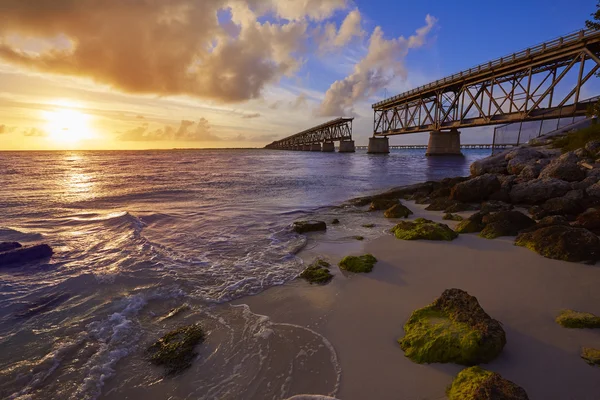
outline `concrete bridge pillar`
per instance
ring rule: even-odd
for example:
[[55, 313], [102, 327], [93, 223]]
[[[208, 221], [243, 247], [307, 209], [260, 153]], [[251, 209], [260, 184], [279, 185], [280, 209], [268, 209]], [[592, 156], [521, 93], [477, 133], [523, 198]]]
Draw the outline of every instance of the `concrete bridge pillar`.
[[462, 155], [460, 144], [460, 132], [454, 128], [448, 132], [436, 131], [431, 131], [430, 136], [429, 143], [426, 154], [427, 156], [446, 155]]
[[321, 144], [319, 143], [314, 143], [316, 144], [312, 144], [310, 148], [310, 151], [317, 152], [321, 152]]
[[324, 143], [323, 144], [322, 151], [325, 152], [335, 152], [335, 146], [333, 142], [326, 142]]
[[368, 150], [368, 154], [389, 154], [389, 141], [388, 137], [384, 137], [380, 138], [376, 137], [370, 137], [369, 140]]
[[311, 149], [311, 145], [307, 144], [306, 144], [302, 146], [302, 151], [310, 151]]
[[339, 152], [342, 153], [354, 153], [355, 151], [355, 142], [352, 140], [348, 140], [346, 141], [341, 141], [340, 143]]

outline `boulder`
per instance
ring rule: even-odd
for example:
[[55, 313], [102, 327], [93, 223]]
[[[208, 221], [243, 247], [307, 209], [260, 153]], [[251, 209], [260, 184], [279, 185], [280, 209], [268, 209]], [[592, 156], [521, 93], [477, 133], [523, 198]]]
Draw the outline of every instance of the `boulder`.
[[497, 175], [498, 178], [501, 184], [500, 190], [490, 195], [489, 199], [495, 201], [510, 202], [510, 191], [517, 180], [517, 177], [513, 175]]
[[[585, 179], [579, 182], [575, 182], [571, 183], [571, 186], [573, 190], [586, 190], [590, 187], [594, 185], [599, 181], [600, 177], [596, 176], [587, 176]], [[600, 196], [596, 196], [596, 197], [600, 197]]]
[[556, 318], [556, 322], [560, 325], [566, 328], [575, 329], [591, 329], [600, 328], [600, 317], [590, 313], [580, 312], [566, 309], [568, 310], [562, 310]]
[[48, 258], [53, 255], [53, 250], [49, 245], [45, 244], [15, 248], [13, 250], [5, 251], [0, 253], [0, 267], [10, 266], [13, 267], [17, 267], [23, 264]]
[[508, 211], [513, 210], [514, 206], [508, 203], [502, 201], [492, 200], [491, 200], [486, 202], [482, 203], [481, 207], [481, 211], [484, 213], [496, 212], [501, 211]]
[[593, 197], [600, 198], [600, 182], [596, 182], [596, 183], [588, 187], [586, 190], [587, 195]]
[[524, 389], [512, 382], [503, 378], [500, 374], [485, 370], [477, 366], [473, 366], [460, 372], [447, 390], [446, 393], [448, 400], [529, 400], [528, 396]]
[[593, 155], [598, 155], [600, 152], [600, 140], [593, 140], [588, 142], [585, 146], [585, 150], [589, 153]]
[[520, 181], [527, 181], [531, 180], [536, 179], [538, 178], [541, 172], [542, 168], [539, 164], [535, 163], [537, 164], [531, 164], [524, 167], [519, 174], [518, 177]]
[[554, 160], [542, 170], [539, 176], [541, 178], [554, 178], [569, 182], [582, 181], [586, 176], [586, 171], [578, 165], [579, 159], [574, 152], [569, 152], [564, 154], [557, 159]]
[[600, 209], [596, 208], [592, 208], [587, 210], [578, 216], [574, 224], [574, 226], [587, 229], [597, 234], [600, 234]]
[[545, 158], [545, 155], [536, 149], [531, 147], [520, 147], [509, 152], [505, 157], [508, 162], [507, 166], [507, 170], [509, 174], [515, 175], [519, 175], [526, 166], [535, 164], [536, 161], [540, 159]]
[[455, 214], [447, 213], [443, 216], [444, 221], [445, 220], [460, 221], [464, 220], [463, 219], [463, 217]]
[[377, 260], [372, 254], [367, 254], [362, 256], [348, 256], [342, 259], [338, 264], [341, 269], [351, 272], [358, 273], [367, 273], [371, 272], [374, 266], [377, 262]]
[[480, 208], [476, 205], [464, 203], [458, 201], [454, 201], [454, 203], [445, 208], [443, 211], [447, 213], [454, 213], [466, 211], [472, 211], [477, 210]]
[[396, 225], [391, 231], [398, 239], [407, 240], [417, 240], [421, 239], [428, 240], [440, 240], [451, 241], [458, 237], [458, 234], [448, 227], [447, 225], [438, 223], [423, 218], [419, 218], [413, 221], [403, 221]]
[[510, 191], [510, 199], [513, 204], [540, 204], [551, 198], [560, 197], [564, 195], [572, 189], [568, 182], [562, 180], [551, 178], [540, 178], [531, 181], [515, 184]]
[[409, 218], [407, 217], [413, 214], [413, 212], [405, 206], [401, 204], [396, 204], [384, 212], [384, 217], [387, 218]]
[[19, 248], [23, 247], [22, 246], [20, 243], [16, 242], [0, 242], [0, 252], [3, 252], [13, 250]]
[[386, 210], [392, 207], [397, 204], [398, 204], [398, 200], [396, 199], [376, 199], [371, 202], [369, 209], [371, 211], [375, 211]]
[[427, 182], [404, 186], [392, 189], [384, 193], [373, 196], [360, 197], [349, 201], [348, 203], [355, 206], [364, 206], [369, 204], [375, 200], [382, 199], [392, 199], [407, 198], [417, 193], [423, 193], [427, 195], [433, 191], [436, 184], [436, 182], [429, 181]]
[[326, 231], [327, 227], [325, 222], [321, 221], [296, 221], [292, 226], [293, 231], [300, 234], [304, 233], [320, 231]]
[[431, 304], [414, 312], [404, 326], [405, 336], [398, 340], [400, 345], [406, 356], [416, 363], [455, 363], [465, 365], [473, 365], [490, 362], [498, 356], [506, 343], [505, 333], [500, 323], [489, 316], [481, 307], [476, 298], [459, 289], [448, 289], [437, 299]]
[[487, 225], [481, 232], [479, 236], [484, 238], [491, 239], [504, 236], [517, 236], [521, 230], [528, 228], [536, 224], [535, 221], [519, 211], [502, 211], [494, 214], [485, 215], [482, 219], [482, 222]]
[[508, 161], [505, 157], [506, 153], [500, 153], [502, 154], [495, 155], [482, 159], [476, 161], [472, 163], [470, 167], [470, 171], [472, 176], [479, 176], [490, 173], [495, 174], [507, 174], [507, 169]]
[[521, 230], [520, 233], [526, 233], [535, 231], [539, 229], [555, 225], [569, 226], [569, 222], [564, 216], [558, 215], [548, 216], [543, 218], [536, 224], [528, 228]]
[[485, 174], [457, 184], [451, 189], [451, 199], [466, 203], [473, 202], [480, 202], [488, 199], [491, 194], [501, 189], [501, 184], [497, 176], [492, 174]]
[[591, 348], [584, 347], [582, 350], [581, 357], [590, 365], [595, 366], [593, 365], [600, 366], [600, 350]]
[[455, 231], [462, 234], [465, 233], [474, 233], [479, 232], [484, 229], [485, 225], [483, 222], [483, 217], [488, 214], [484, 212], [478, 212], [465, 219], [456, 226]]
[[428, 206], [425, 209], [429, 211], [443, 211], [449, 213], [455, 213], [457, 212], [473, 210], [474, 206], [454, 200], [447, 198], [437, 198], [432, 200]]
[[584, 192], [581, 190], [572, 190], [563, 196], [555, 198], [549, 199], [542, 205], [545, 215], [576, 215], [584, 211], [585, 207], [583, 200], [584, 198]]
[[577, 262], [596, 263], [600, 258], [600, 239], [594, 234], [586, 229], [560, 225], [555, 225], [520, 234], [516, 239], [515, 245], [526, 247], [548, 258], [573, 262]]
[[194, 349], [196, 345], [204, 341], [205, 335], [200, 325], [196, 324], [181, 327], [166, 334], [148, 348], [147, 351], [150, 355], [150, 360], [153, 364], [165, 367], [167, 374], [172, 375], [178, 373], [190, 367], [197, 354]]
[[308, 266], [300, 275], [300, 277], [306, 280], [311, 284], [325, 284], [329, 282], [333, 277], [329, 270], [330, 264], [326, 261], [319, 259]]

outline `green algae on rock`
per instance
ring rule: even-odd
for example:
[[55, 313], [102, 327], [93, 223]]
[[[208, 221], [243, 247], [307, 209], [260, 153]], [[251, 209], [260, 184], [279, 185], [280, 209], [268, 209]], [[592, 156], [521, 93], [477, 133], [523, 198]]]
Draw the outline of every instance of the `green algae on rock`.
[[371, 272], [377, 260], [374, 256], [370, 254], [359, 256], [347, 256], [339, 262], [339, 267], [344, 270], [351, 272], [358, 273], [366, 273]]
[[600, 350], [592, 348], [587, 348], [583, 347], [582, 350], [581, 356], [588, 364], [593, 366], [595, 365], [600, 366]]
[[594, 263], [600, 259], [600, 239], [594, 234], [586, 229], [560, 225], [553, 225], [530, 232], [520, 234], [516, 239], [515, 244], [532, 250], [545, 257], [564, 261]]
[[458, 237], [458, 234], [444, 224], [438, 223], [423, 218], [419, 218], [413, 221], [403, 221], [396, 225], [391, 231], [398, 239], [407, 240], [417, 240], [421, 239], [430, 240], [440, 240], [451, 241]]
[[196, 345], [204, 341], [205, 335], [200, 325], [194, 324], [181, 327], [166, 334], [148, 348], [150, 355], [150, 361], [156, 365], [165, 367], [168, 374], [176, 374], [190, 367], [193, 360], [197, 355], [194, 349]]
[[453, 381], [446, 393], [449, 400], [528, 400], [528, 396], [524, 389], [512, 382], [503, 378], [500, 374], [482, 369], [482, 368], [475, 366], [461, 371]]
[[431, 304], [414, 312], [404, 326], [405, 336], [397, 340], [406, 356], [416, 363], [455, 363], [465, 365], [473, 365], [492, 361], [502, 350], [506, 342], [505, 333], [500, 323], [496, 320], [491, 318], [481, 307], [476, 298], [459, 289], [448, 289], [437, 299]]
[[384, 217], [387, 218], [408, 218], [411, 214], [412, 216], [413, 212], [405, 206], [399, 203], [393, 206], [385, 211], [384, 213]]
[[485, 228], [485, 224], [483, 222], [483, 217], [487, 215], [487, 213], [477, 212], [461, 222], [455, 227], [455, 232], [460, 233], [474, 233], [479, 232]]
[[463, 221], [464, 218], [461, 216], [454, 214], [450, 213], [446, 213], [443, 217], [444, 220], [461, 221]]
[[392, 199], [376, 199], [371, 202], [369, 209], [371, 211], [386, 210], [394, 206], [394, 205], [398, 204], [398, 200]]
[[297, 221], [293, 223], [292, 228], [295, 232], [300, 234], [310, 232], [322, 231], [326, 231], [327, 227], [325, 222], [321, 221]]
[[600, 317], [590, 313], [574, 311], [572, 310], [562, 310], [555, 320], [560, 325], [566, 328], [579, 329], [592, 328], [600, 328]]
[[329, 282], [333, 277], [329, 270], [330, 264], [326, 261], [318, 259], [306, 268], [300, 275], [300, 277], [305, 279], [311, 284], [325, 284]]
[[482, 218], [482, 222], [486, 225], [479, 236], [484, 238], [491, 239], [504, 236], [517, 236], [521, 230], [529, 228], [536, 224], [535, 220], [518, 211], [502, 211], [492, 214], [486, 215]]

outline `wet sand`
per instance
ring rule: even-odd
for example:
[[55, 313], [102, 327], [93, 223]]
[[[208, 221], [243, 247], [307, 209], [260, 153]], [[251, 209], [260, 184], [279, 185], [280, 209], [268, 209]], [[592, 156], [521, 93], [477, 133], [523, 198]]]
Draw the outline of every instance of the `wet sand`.
[[[312, 286], [301, 280], [235, 302], [249, 305], [253, 312], [269, 316], [273, 321], [307, 326], [326, 337], [335, 347], [342, 370], [341, 385], [337, 397], [344, 400], [372, 399], [429, 400], [445, 398], [445, 389], [463, 367], [452, 364], [418, 365], [405, 357], [397, 342], [403, 334], [403, 326], [413, 310], [427, 305], [448, 288], [460, 288], [477, 297], [484, 310], [502, 323], [507, 335], [507, 346], [497, 359], [483, 367], [497, 372], [525, 388], [531, 399], [592, 400], [600, 398], [600, 368], [589, 366], [579, 357], [581, 346], [600, 348], [600, 330], [568, 330], [555, 323], [554, 318], [561, 309], [568, 308], [600, 314], [600, 265], [590, 266], [546, 259], [529, 250], [512, 245], [514, 238], [482, 239], [473, 234], [463, 235], [452, 242], [401, 241], [388, 234], [363, 242], [336, 239], [329, 233], [315, 237], [300, 256], [308, 263], [319, 255], [330, 261], [335, 279], [327, 286]], [[363, 254], [369, 252], [379, 259], [372, 273], [363, 275], [342, 273], [335, 265], [343, 256]], [[415, 213], [414, 218], [422, 216], [441, 222], [441, 212], [424, 211], [422, 206], [405, 202]], [[394, 221], [385, 221], [379, 212], [373, 214], [373, 220], [383, 232]], [[303, 382], [307, 393], [312, 393], [313, 382]], [[456, 222], [442, 221], [452, 227]]]

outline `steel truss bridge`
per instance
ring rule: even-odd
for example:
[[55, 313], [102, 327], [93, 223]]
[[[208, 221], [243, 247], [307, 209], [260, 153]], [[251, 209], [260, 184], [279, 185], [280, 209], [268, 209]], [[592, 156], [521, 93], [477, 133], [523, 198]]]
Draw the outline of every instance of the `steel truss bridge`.
[[[337, 141], [351, 143], [352, 151], [354, 151], [354, 143], [352, 140], [352, 126], [353, 118], [339, 118], [320, 125], [274, 142], [266, 146], [267, 149], [295, 150], [316, 151], [321, 151], [321, 144], [324, 144], [323, 151], [334, 151], [334, 142]], [[329, 150], [324, 149], [328, 146]]]
[[496, 60], [488, 62], [374, 104], [374, 137], [435, 131], [526, 121], [532, 121], [582, 115], [586, 114], [586, 105], [580, 102], [581, 88], [600, 68], [600, 31], [582, 30]]

